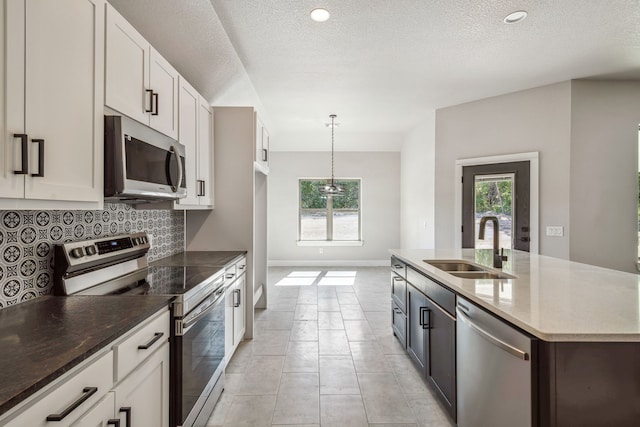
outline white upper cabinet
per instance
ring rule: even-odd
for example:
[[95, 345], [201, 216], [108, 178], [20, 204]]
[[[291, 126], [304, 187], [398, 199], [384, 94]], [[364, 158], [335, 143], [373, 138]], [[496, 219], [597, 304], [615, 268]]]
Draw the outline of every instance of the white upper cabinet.
[[208, 102], [200, 95], [198, 113], [198, 162], [197, 179], [201, 186], [199, 194], [200, 200], [200, 205], [213, 207], [214, 203], [213, 167], [214, 163], [213, 156], [213, 112]]
[[269, 134], [256, 112], [255, 119], [255, 160], [257, 168], [256, 169], [265, 174], [268, 174], [269, 168]]
[[175, 139], [178, 139], [178, 72], [111, 6], [107, 4], [105, 103], [108, 107], [143, 123]]
[[213, 114], [206, 100], [181, 76], [179, 86], [179, 134], [178, 141], [186, 147], [186, 163], [187, 197], [175, 202], [174, 207], [180, 209], [211, 209], [213, 204], [212, 160]]
[[[103, 126], [104, 38], [104, 0], [6, 0], [2, 11], [1, 76], [3, 104], [0, 111], [3, 146], [0, 150], [0, 198], [31, 199], [43, 201], [101, 202], [103, 193]], [[21, 204], [13, 202], [13, 207], [20, 208]], [[0, 206], [8, 206], [5, 200]]]

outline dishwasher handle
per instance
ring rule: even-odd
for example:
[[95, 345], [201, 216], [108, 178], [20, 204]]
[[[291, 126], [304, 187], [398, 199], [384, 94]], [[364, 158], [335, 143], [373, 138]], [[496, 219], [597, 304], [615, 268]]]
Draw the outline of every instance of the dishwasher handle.
[[522, 360], [526, 361], [530, 360], [530, 355], [526, 352], [519, 349], [501, 340], [472, 322], [468, 315], [458, 308], [457, 309], [457, 318], [467, 325], [481, 336], [481, 337], [512, 355]]

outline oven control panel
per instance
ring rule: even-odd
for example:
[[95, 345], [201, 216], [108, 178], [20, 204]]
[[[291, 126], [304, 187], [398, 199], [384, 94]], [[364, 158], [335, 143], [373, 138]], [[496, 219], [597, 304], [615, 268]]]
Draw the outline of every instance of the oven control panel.
[[65, 243], [60, 246], [70, 266], [79, 266], [85, 264], [91, 264], [115, 256], [126, 255], [133, 252], [147, 252], [150, 248], [150, 241], [146, 233], [141, 232], [126, 235], [122, 235]]

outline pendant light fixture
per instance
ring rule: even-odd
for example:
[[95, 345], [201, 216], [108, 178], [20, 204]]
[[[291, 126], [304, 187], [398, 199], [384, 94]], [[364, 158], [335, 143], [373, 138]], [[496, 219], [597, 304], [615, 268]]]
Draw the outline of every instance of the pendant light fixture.
[[330, 114], [331, 121], [331, 125], [327, 125], [331, 127], [331, 178], [329, 182], [325, 184], [319, 186], [319, 191], [322, 196], [340, 196], [344, 195], [345, 191], [344, 187], [334, 184], [334, 140], [335, 120], [337, 116], [334, 114]]

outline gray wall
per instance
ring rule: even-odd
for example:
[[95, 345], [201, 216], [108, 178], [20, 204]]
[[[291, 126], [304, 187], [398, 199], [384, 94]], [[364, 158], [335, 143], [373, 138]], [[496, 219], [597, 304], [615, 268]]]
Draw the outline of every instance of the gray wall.
[[571, 222], [570, 259], [577, 261], [636, 273], [637, 251], [637, 223], [638, 125], [640, 121], [640, 82], [572, 81], [571, 145], [571, 177], [570, 218]]
[[[569, 214], [570, 120], [571, 82], [564, 82], [437, 110], [436, 115], [436, 164], [435, 168], [436, 246], [440, 248], [450, 248], [454, 246], [454, 199], [455, 185], [461, 184], [454, 182], [455, 161], [460, 159], [538, 151], [540, 155], [540, 254], [569, 259]], [[565, 237], [546, 237], [543, 232], [548, 225], [565, 226]]]
[[389, 260], [388, 249], [399, 247], [400, 225], [400, 152], [335, 152], [335, 170], [338, 177], [362, 179], [362, 193], [361, 198], [363, 247], [323, 247], [323, 254], [319, 254], [319, 247], [297, 246], [298, 232], [298, 179], [325, 177], [330, 171], [331, 160], [329, 152], [271, 152], [268, 203], [269, 230], [268, 253], [270, 263], [307, 262], [311, 264], [323, 263], [334, 265], [341, 262], [376, 261]]
[[402, 146], [401, 161], [401, 248], [434, 248], [435, 242], [435, 215], [434, 198], [435, 184], [434, 180], [435, 158], [435, 110], [424, 116], [423, 122], [408, 134]]

